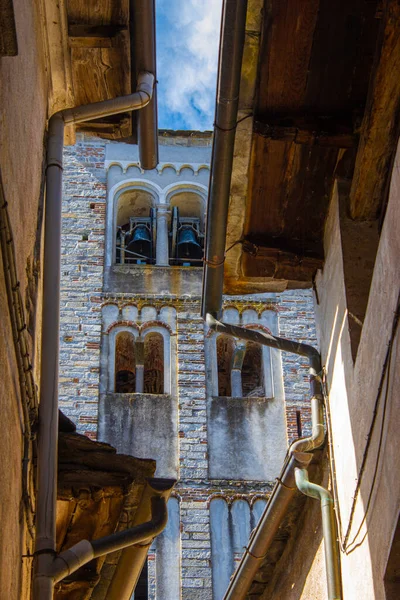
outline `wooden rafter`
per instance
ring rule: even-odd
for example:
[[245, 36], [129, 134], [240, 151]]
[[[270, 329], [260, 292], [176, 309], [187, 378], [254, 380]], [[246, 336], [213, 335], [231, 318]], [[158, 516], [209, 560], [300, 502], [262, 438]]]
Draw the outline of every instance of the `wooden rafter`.
[[387, 184], [390, 179], [393, 157], [396, 150], [400, 128], [400, 4], [398, 0], [387, 0], [384, 8], [380, 38], [375, 56], [367, 102], [362, 125], [359, 148], [355, 168], [350, 197], [350, 213], [353, 219], [366, 220], [372, 220], [377, 217], [385, 200], [387, 189]]

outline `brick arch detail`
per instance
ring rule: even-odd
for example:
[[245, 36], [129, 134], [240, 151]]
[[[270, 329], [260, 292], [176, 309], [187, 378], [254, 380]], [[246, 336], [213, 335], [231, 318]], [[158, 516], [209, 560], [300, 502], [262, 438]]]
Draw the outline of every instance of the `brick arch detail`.
[[105, 333], [107, 334], [111, 332], [114, 329], [118, 327], [129, 327], [134, 329], [140, 332], [140, 327], [135, 323], [131, 321], [119, 321], [112, 323], [107, 329]]

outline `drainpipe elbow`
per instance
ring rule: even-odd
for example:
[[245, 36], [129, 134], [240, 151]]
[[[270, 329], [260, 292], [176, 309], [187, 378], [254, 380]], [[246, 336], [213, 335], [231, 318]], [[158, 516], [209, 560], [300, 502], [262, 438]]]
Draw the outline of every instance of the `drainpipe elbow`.
[[306, 469], [295, 467], [295, 479], [297, 488], [305, 495], [321, 501], [321, 506], [325, 506], [329, 504], [333, 504], [333, 499], [331, 493], [325, 488], [317, 484], [310, 482], [308, 478], [308, 473]]

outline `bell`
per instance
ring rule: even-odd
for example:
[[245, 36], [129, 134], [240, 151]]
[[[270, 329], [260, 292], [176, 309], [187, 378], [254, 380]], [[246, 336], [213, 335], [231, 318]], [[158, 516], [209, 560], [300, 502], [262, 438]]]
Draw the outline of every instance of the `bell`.
[[177, 254], [179, 259], [184, 259], [190, 261], [190, 260], [201, 259], [203, 255], [203, 251], [197, 239], [196, 233], [192, 227], [188, 226], [187, 227], [183, 226], [178, 233]]
[[151, 259], [152, 253], [152, 245], [151, 234], [146, 225], [139, 224], [133, 231], [126, 246], [126, 257], [127, 261], [131, 262], [141, 258]]

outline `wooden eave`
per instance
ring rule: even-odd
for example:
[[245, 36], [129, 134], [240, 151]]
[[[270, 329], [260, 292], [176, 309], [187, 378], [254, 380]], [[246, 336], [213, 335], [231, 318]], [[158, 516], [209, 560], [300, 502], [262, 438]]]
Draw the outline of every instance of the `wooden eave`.
[[[382, 207], [393, 155], [399, 135], [400, 77], [400, 8], [396, 0], [378, 1], [355, 0], [332, 2], [325, 0], [265, 0], [258, 58], [258, 75], [254, 103], [248, 173], [248, 182], [241, 236], [236, 233], [235, 240], [240, 239], [240, 251], [226, 268], [225, 293], [275, 290], [277, 281], [283, 284], [280, 289], [311, 286], [314, 273], [324, 264], [323, 233], [333, 182], [336, 176], [351, 178], [356, 164], [351, 197], [351, 214], [353, 218], [367, 219], [376, 218]], [[232, 242], [228, 233], [238, 219], [238, 214], [233, 214], [228, 225], [227, 248]], [[241, 77], [246, 85], [246, 68]]]
[[[115, 449], [107, 444], [93, 441], [86, 437], [72, 432], [65, 432], [66, 427], [59, 436], [58, 488], [57, 503], [57, 553], [65, 550], [83, 539], [93, 540], [130, 526], [138, 510], [143, 511], [143, 502], [147, 502], [147, 513], [150, 514], [150, 506], [149, 497], [144, 494], [148, 479], [155, 475], [155, 461], [117, 454]], [[92, 561], [58, 584], [55, 591], [55, 599], [60, 600], [85, 600], [91, 598], [94, 588], [102, 581], [105, 556]]]
[[[48, 64], [51, 80], [50, 114], [62, 109], [112, 98], [131, 93], [136, 85], [135, 58], [132, 21], [130, 13], [130, 0], [60, 0], [56, 3], [45, 3], [44, 24], [47, 32]], [[117, 140], [127, 138], [131, 141], [136, 142], [136, 117], [133, 111], [77, 125], [76, 129], [105, 138]], [[70, 144], [75, 142], [74, 128], [70, 126], [66, 129], [65, 143]]]

